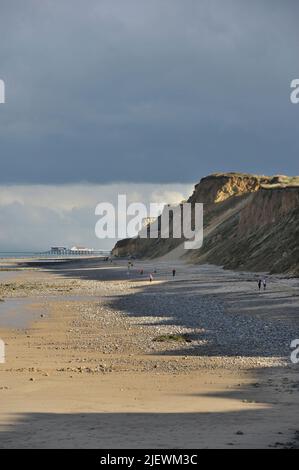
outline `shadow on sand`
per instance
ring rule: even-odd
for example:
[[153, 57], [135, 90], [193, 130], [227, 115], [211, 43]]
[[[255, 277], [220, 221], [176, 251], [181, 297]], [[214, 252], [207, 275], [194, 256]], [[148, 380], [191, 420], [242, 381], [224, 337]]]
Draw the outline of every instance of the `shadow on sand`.
[[[289, 403], [285, 397], [284, 402], [278, 400], [281, 396], [278, 388], [283, 385], [277, 380], [277, 368], [268, 374], [274, 379], [269, 383], [263, 385], [263, 392], [253, 384], [240, 386], [240, 388], [212, 394], [197, 394], [199, 407], [204, 397], [210, 398], [208, 411], [181, 413], [102, 412], [86, 413], [31, 413], [17, 414], [13, 416], [13, 424], [0, 427], [0, 448], [97, 448], [101, 449], [122, 448], [215, 448], [235, 447], [248, 448], [279, 447], [298, 447], [298, 431], [298, 408], [294, 402]], [[226, 399], [226, 406], [229, 399], [244, 401], [251, 403], [246, 410], [234, 409], [236, 401], [225, 410], [219, 412], [219, 400]]]
[[[286, 389], [281, 368], [254, 371], [254, 376], [260, 376], [262, 384], [243, 385], [236, 389], [210, 394], [198, 393], [198, 408], [203, 409], [201, 405], [203, 399], [208, 397], [211, 401], [206, 411], [200, 411], [176, 413], [105, 412], [83, 413], [30, 413], [16, 414], [11, 424], [4, 426], [0, 429], [0, 448], [157, 448], [212, 448], [235, 447], [247, 448], [266, 447], [296, 447], [295, 433], [298, 426], [298, 407], [291, 387], [299, 382], [289, 383], [290, 390]], [[138, 292], [131, 295], [113, 297], [109, 300], [114, 308], [134, 317], [159, 316], [161, 324], [188, 326], [194, 323], [194, 311], [188, 315], [190, 308], [189, 300], [201, 302], [202, 298], [218, 302], [218, 295], [210, 293], [211, 287], [201, 280], [178, 280], [156, 285], [141, 286]], [[126, 267], [101, 269], [79, 262], [75, 263], [56, 266], [51, 265], [46, 267], [62, 276], [83, 279], [127, 279]], [[221, 293], [221, 303], [243, 302], [244, 309], [255, 315], [262, 315], [265, 310], [264, 300], [249, 292], [241, 292], [232, 294]], [[198, 347], [195, 352], [191, 347], [178, 349], [177, 354], [216, 355], [217, 347], [212, 338], [208, 347]], [[271, 299], [268, 310], [273, 313], [279, 299], [281, 308], [287, 308], [288, 296], [278, 295]], [[232, 406], [219, 411], [219, 403], [220, 399], [232, 400]], [[233, 400], [246, 401], [249, 406], [241, 410], [233, 404]], [[179, 312], [172, 307], [177, 303], [178, 298], [182, 307]], [[173, 355], [174, 351], [167, 351], [163, 353]], [[201, 285], [205, 294], [199, 290]], [[99, 395], [99, 409], [101, 400]]]
[[[111, 308], [124, 313], [131, 318], [159, 317], [159, 321], [154, 325], [177, 327], [198, 330], [190, 334], [191, 343], [181, 343], [180, 348], [158, 352], [163, 355], [179, 355], [224, 356], [279, 357], [290, 358], [290, 343], [299, 333], [299, 297], [291, 290], [276, 291], [269, 289], [260, 293], [256, 290], [256, 282], [230, 270], [219, 273], [219, 268], [215, 268], [215, 273], [206, 274], [199, 271], [195, 279], [171, 278], [170, 274], [160, 269], [155, 278], [163, 283], [144, 284], [148, 275], [141, 277], [137, 269], [130, 270], [129, 276], [125, 260], [116, 265], [96, 259], [63, 260], [56, 263], [43, 261], [33, 264], [39, 267], [53, 271], [55, 275], [83, 280], [96, 280], [100, 281], [119, 280], [134, 281], [134, 293], [109, 297], [107, 301]], [[142, 281], [141, 287], [136, 287], [136, 281]], [[144, 322], [144, 326], [152, 324], [150, 320]], [[274, 327], [269, 327], [268, 323], [273, 321]], [[25, 265], [32, 266], [32, 261]], [[245, 334], [239, 332], [243, 329]], [[262, 332], [266, 328], [266, 333]]]

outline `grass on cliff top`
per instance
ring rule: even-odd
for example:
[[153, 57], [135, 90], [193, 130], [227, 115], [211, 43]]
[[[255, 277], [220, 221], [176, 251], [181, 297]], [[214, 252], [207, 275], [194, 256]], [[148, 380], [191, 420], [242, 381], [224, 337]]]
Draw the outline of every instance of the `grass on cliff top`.
[[210, 177], [229, 177], [233, 176], [243, 178], [241, 177], [249, 178], [247, 177], [256, 178], [259, 180], [270, 181], [263, 183], [263, 185], [268, 186], [278, 187], [282, 185], [295, 186], [299, 185], [299, 176], [276, 175], [272, 176], [261, 175], [255, 174], [236, 172], [228, 172], [226, 173], [218, 172], [210, 175]]
[[293, 177], [295, 178], [289, 178], [285, 180], [280, 181], [280, 182], [265, 184], [261, 184], [261, 188], [266, 189], [276, 189], [295, 188], [299, 188], [299, 178], [297, 177]]

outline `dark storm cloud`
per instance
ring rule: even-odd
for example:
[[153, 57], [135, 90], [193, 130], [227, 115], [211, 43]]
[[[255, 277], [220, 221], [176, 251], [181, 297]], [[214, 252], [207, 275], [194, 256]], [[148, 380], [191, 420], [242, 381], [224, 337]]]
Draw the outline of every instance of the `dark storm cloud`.
[[299, 127], [299, 106], [290, 104], [290, 81], [299, 77], [298, 48], [299, 38], [298, 21], [299, 5], [297, 1], [183, 0], [42, 0], [0, 0], [0, 77], [6, 81], [6, 104], [0, 106], [0, 156], [1, 160], [0, 183], [44, 183], [131, 181], [163, 182], [172, 181], [196, 181], [201, 175], [220, 170], [251, 171], [265, 173], [298, 173]]

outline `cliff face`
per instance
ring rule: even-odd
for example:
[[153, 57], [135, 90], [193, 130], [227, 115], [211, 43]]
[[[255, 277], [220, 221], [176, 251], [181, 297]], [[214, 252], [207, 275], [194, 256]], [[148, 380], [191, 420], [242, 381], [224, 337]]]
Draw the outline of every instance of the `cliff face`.
[[189, 202], [197, 202], [208, 203], [208, 204], [221, 202], [233, 196], [243, 195], [245, 193], [254, 192], [259, 190], [262, 184], [268, 184], [270, 180], [268, 177], [234, 173], [216, 173], [203, 178], [201, 180], [195, 187], [193, 194], [189, 199]]
[[249, 232], [264, 226], [279, 224], [290, 213], [294, 210], [299, 207], [299, 189], [288, 187], [289, 188], [265, 189], [260, 189], [250, 200], [241, 212], [238, 226], [240, 234]]
[[209, 263], [221, 265], [227, 268], [249, 270], [287, 273], [299, 276], [299, 178], [290, 178], [283, 175], [271, 177], [232, 173], [220, 173], [205, 177], [196, 186], [188, 201], [192, 203], [199, 202], [204, 203], [204, 244], [199, 250], [183, 250], [183, 239], [158, 239], [146, 240], [137, 238], [118, 242], [113, 250], [113, 254], [124, 255], [133, 255], [141, 257], [156, 257], [171, 253], [178, 254], [195, 263]]

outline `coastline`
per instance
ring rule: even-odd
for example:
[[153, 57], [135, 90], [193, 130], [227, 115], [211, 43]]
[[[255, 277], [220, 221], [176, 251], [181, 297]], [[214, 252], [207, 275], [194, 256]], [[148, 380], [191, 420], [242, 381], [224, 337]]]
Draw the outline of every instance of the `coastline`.
[[[146, 446], [150, 448], [259, 447], [296, 447], [298, 432], [298, 366], [290, 364], [286, 342], [298, 337], [297, 300], [296, 291], [299, 281], [270, 276], [269, 291], [260, 294], [256, 291], [255, 274], [226, 271], [213, 266], [192, 266], [172, 261], [135, 262], [128, 275], [126, 261], [115, 261], [111, 264], [103, 261], [84, 259], [52, 264], [21, 262], [19, 272], [8, 272], [5, 281], [1, 280], [1, 297], [5, 301], [23, 298], [32, 303], [28, 310], [36, 309], [38, 315], [24, 327], [8, 328], [0, 323], [0, 336], [6, 341], [6, 363], [0, 365], [0, 448], [34, 447], [39, 448], [55, 447], [140, 448]], [[238, 339], [234, 327], [236, 321], [242, 334]], [[177, 272], [175, 279], [171, 278], [171, 269], [175, 265]], [[147, 275], [156, 270], [151, 284]], [[168, 335], [177, 335], [177, 341], [170, 340]], [[27, 314], [18, 307], [20, 316]], [[144, 276], [138, 272], [142, 267]]]

